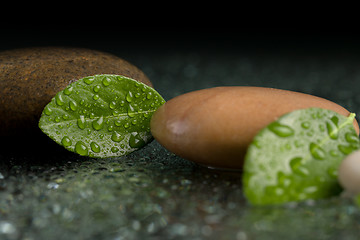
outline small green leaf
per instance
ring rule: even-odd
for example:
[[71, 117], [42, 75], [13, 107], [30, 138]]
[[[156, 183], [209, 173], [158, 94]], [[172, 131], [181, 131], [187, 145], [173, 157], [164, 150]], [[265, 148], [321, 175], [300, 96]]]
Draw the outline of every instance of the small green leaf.
[[355, 114], [345, 117], [333, 111], [317, 108], [309, 108], [292, 112], [284, 115], [259, 132], [255, 137], [249, 147], [245, 159], [243, 179], [244, 192], [249, 202], [255, 205], [277, 204], [308, 199], [317, 199], [326, 198], [340, 193], [341, 189], [337, 179], [337, 168], [344, 157], [360, 147], [359, 139], [353, 126]]
[[133, 151], [142, 147], [152, 139], [150, 131], [150, 120], [152, 115], [165, 101], [154, 89], [144, 84], [123, 76], [113, 75], [96, 75], [83, 78], [71, 84], [65, 89], [57, 94], [52, 100], [44, 109], [39, 122], [39, 126], [41, 130], [56, 142], [69, 150], [77, 153], [83, 156], [88, 156], [101, 158], [125, 155]]

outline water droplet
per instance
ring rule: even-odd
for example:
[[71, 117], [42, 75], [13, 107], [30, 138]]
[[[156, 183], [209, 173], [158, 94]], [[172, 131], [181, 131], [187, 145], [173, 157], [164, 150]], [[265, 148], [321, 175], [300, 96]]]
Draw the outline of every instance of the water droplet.
[[114, 101], [110, 102], [109, 107], [111, 109], [115, 109], [116, 107], [116, 103], [117, 102]]
[[309, 129], [311, 125], [310, 124], [310, 123], [306, 121], [306, 122], [301, 123], [301, 127], [305, 129]]
[[114, 130], [114, 126], [110, 125], [109, 127], [108, 125], [108, 131], [111, 132]]
[[111, 136], [112, 141], [117, 142], [121, 142], [124, 138], [124, 136], [115, 131], [112, 135], [112, 138]]
[[345, 134], [345, 138], [347, 142], [352, 143], [358, 143], [359, 141], [359, 139], [355, 132], [348, 132]]
[[69, 101], [69, 106], [72, 111], [76, 111], [78, 107], [76, 102], [74, 101]]
[[89, 77], [84, 78], [84, 82], [89, 85], [93, 83], [95, 79], [95, 78], [91, 76]]
[[137, 119], [134, 119], [130, 122], [134, 125], [138, 124], [137, 123]]
[[112, 147], [111, 150], [114, 154], [115, 153], [119, 151], [120, 150], [116, 147]]
[[100, 85], [95, 85], [97, 86], [94, 86], [93, 90], [96, 94], [97, 93], [100, 91], [101, 87]]
[[130, 102], [128, 103], [132, 102], [132, 101], [134, 97], [133, 98], [133, 93], [130, 91], [129, 91], [126, 97], [127, 102]]
[[69, 87], [68, 87], [64, 90], [64, 94], [66, 95], [70, 95], [73, 91], [73, 87], [71, 86]]
[[55, 117], [54, 121], [55, 119], [55, 122], [59, 123], [61, 119], [58, 115], [57, 117]]
[[128, 106], [128, 116], [132, 118], [133, 117], [135, 117], [136, 113], [134, 108], [130, 103]]
[[107, 77], [103, 77], [105, 78], [102, 80], [103, 85], [106, 87], [110, 85], [111, 83], [111, 78]]
[[126, 129], [130, 127], [130, 125], [127, 121], [124, 125], [124, 129], [125, 127]]
[[68, 120], [70, 116], [66, 114], [64, 114], [63, 117], [64, 120]]
[[340, 120], [335, 116], [331, 118], [331, 120], [326, 122], [327, 131], [329, 136], [331, 137], [329, 138], [336, 140], [338, 137], [339, 130], [337, 124], [338, 124], [338, 120]]
[[289, 164], [291, 168], [294, 173], [302, 176], [306, 176], [310, 174], [309, 173], [308, 169], [302, 166], [303, 163], [302, 162], [303, 158], [299, 157], [294, 157], [296, 158], [291, 159]]
[[135, 148], [139, 148], [143, 147], [146, 143], [145, 142], [140, 136], [137, 132], [133, 132], [133, 134], [132, 132], [129, 139], [129, 143], [130, 147]]
[[58, 93], [55, 97], [56, 104], [59, 106], [60, 106], [64, 105], [64, 101], [61, 93]]
[[153, 93], [149, 91], [146, 96], [148, 100], [149, 98], [149, 100], [152, 99], [153, 95]]
[[347, 155], [351, 153], [354, 149], [352, 146], [340, 145], [339, 144], [338, 148], [343, 154]]
[[337, 179], [338, 175], [338, 168], [334, 167], [329, 167], [327, 170], [328, 175], [333, 178], [336, 179]]
[[315, 159], [322, 160], [325, 158], [326, 154], [324, 150], [317, 144], [315, 143], [311, 143], [310, 146], [310, 152], [311, 154]]
[[63, 137], [61, 142], [64, 147], [67, 147], [72, 145], [72, 142], [70, 138], [66, 136]]
[[83, 98], [80, 102], [80, 105], [84, 106], [83, 105], [85, 104], [85, 100]]
[[81, 117], [77, 120], [77, 124], [80, 129], [85, 129], [85, 125], [86, 121], [85, 123], [85, 117], [82, 115], [79, 116]]
[[75, 146], [75, 152], [81, 155], [82, 156], [87, 156], [88, 154], [88, 148], [86, 146], [84, 142], [80, 141], [78, 141]]
[[273, 122], [268, 126], [269, 130], [270, 130], [277, 135], [281, 137], [288, 137], [293, 135], [294, 134], [294, 130], [290, 127], [279, 123], [277, 122]]
[[44, 113], [49, 116], [52, 114], [53, 110], [48, 106], [46, 106], [44, 110]]
[[92, 151], [96, 153], [99, 153], [101, 149], [99, 145], [97, 143], [93, 142], [91, 142], [90, 146]]
[[119, 126], [123, 125], [121, 123], [121, 120], [119, 119], [117, 120], [115, 120], [114, 124], [119, 127]]
[[94, 100], [98, 100], [100, 98], [99, 95], [95, 94], [93, 97]]
[[93, 128], [96, 130], [100, 130], [102, 129], [104, 125], [104, 120], [102, 115], [101, 117], [96, 120], [95, 119], [92, 123]]

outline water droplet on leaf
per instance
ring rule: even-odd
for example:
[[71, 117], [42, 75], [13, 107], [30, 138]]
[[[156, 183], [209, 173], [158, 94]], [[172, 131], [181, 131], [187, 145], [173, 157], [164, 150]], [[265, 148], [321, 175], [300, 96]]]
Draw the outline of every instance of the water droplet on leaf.
[[115, 131], [112, 135], [112, 138], [111, 136], [112, 141], [117, 142], [121, 142], [124, 138], [124, 136]]
[[93, 142], [91, 142], [90, 146], [92, 151], [96, 153], [99, 153], [101, 149], [99, 145], [97, 143]]
[[85, 129], [85, 125], [86, 121], [85, 123], [85, 117], [82, 115], [79, 116], [81, 117], [77, 120], [77, 124], [80, 129]]
[[137, 132], [133, 132], [133, 134], [132, 132], [129, 139], [129, 143], [130, 147], [135, 148], [140, 148], [144, 146], [145, 144], [145, 142], [140, 136]]
[[101, 130], [103, 128], [104, 124], [104, 119], [102, 115], [101, 117], [96, 120], [95, 119], [92, 123], [92, 125], [95, 130]]
[[64, 147], [67, 147], [72, 145], [72, 142], [70, 138], [66, 136], [63, 137], [61, 142]]
[[281, 137], [288, 137], [293, 135], [294, 134], [294, 130], [290, 127], [279, 123], [275, 121], [276, 122], [271, 123], [268, 127], [272, 132]]
[[81, 155], [82, 156], [87, 156], [88, 154], [88, 148], [86, 146], [84, 142], [80, 141], [78, 141], [75, 146], [75, 152]]
[[310, 152], [311, 154], [315, 159], [322, 160], [325, 158], [326, 154], [324, 150], [317, 144], [315, 143], [311, 143], [310, 146]]

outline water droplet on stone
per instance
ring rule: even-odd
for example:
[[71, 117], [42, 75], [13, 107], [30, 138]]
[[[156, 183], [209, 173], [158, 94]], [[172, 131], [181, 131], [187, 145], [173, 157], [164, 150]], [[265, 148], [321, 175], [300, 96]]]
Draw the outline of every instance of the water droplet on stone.
[[76, 102], [74, 101], [69, 101], [69, 106], [72, 111], [76, 111], [78, 107]]
[[82, 156], [87, 156], [88, 154], [88, 148], [86, 146], [84, 142], [80, 141], [78, 141], [75, 146], [75, 152], [81, 155]]
[[102, 115], [101, 117], [96, 120], [95, 119], [92, 123], [93, 128], [96, 130], [100, 130], [102, 129], [104, 125], [104, 120]]
[[80, 129], [85, 129], [85, 125], [86, 121], [85, 123], [85, 117], [82, 115], [79, 116], [81, 117], [77, 120], [77, 124]]
[[317, 144], [315, 143], [311, 143], [310, 146], [310, 152], [313, 157], [318, 160], [323, 160], [325, 158], [326, 154], [324, 150]]
[[124, 138], [124, 136], [119, 133], [115, 131], [112, 135], [111, 138], [112, 141], [117, 142], [121, 142]]
[[106, 76], [106, 78], [105, 76], [103, 80], [102, 81], [103, 85], [106, 87], [110, 85], [111, 83], [111, 78], [110, 78]]
[[133, 98], [133, 94], [130, 90], [127, 94], [126, 98], [127, 102], [130, 102], [128, 103], [132, 102], [132, 101], [134, 97]]
[[130, 147], [135, 148], [139, 148], [143, 147], [146, 143], [145, 142], [140, 136], [137, 132], [133, 132], [133, 134], [132, 132], [129, 139], [129, 143]]
[[90, 146], [92, 151], [96, 153], [99, 153], [101, 149], [99, 145], [97, 143], [93, 142], [91, 142]]
[[294, 134], [294, 130], [290, 127], [279, 123], [277, 122], [273, 122], [268, 126], [269, 130], [276, 134], [277, 135], [281, 137], [288, 137], [293, 135]]
[[95, 79], [94, 77], [86, 77], [85, 79], [84, 77], [84, 82], [89, 85], [93, 83]]
[[66, 136], [63, 137], [61, 142], [64, 147], [67, 147], [72, 145], [72, 142], [70, 138]]

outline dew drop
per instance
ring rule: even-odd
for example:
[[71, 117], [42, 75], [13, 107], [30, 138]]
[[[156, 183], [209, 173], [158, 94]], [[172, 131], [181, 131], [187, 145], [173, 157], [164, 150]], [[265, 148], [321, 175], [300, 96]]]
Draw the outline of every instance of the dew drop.
[[116, 147], [112, 147], [111, 150], [114, 154], [115, 153], [119, 151], [120, 150]]
[[359, 139], [355, 132], [348, 132], [345, 134], [345, 138], [347, 142], [352, 143], [358, 143], [359, 141]]
[[55, 97], [56, 104], [59, 106], [60, 106], [64, 105], [64, 101], [62, 95], [63, 94], [58, 93]]
[[48, 106], [46, 106], [45, 110], [44, 108], [44, 113], [49, 116], [52, 114], [53, 110]]
[[326, 155], [324, 150], [317, 144], [315, 143], [311, 143], [310, 146], [310, 152], [311, 154], [315, 159], [322, 160], [324, 159]]
[[94, 77], [86, 77], [85, 79], [84, 77], [84, 82], [89, 85], [93, 83], [95, 79]]
[[100, 98], [99, 95], [95, 94], [93, 97], [94, 100], [98, 100]]
[[100, 91], [101, 87], [100, 85], [95, 85], [97, 86], [94, 86], [93, 90], [96, 94], [97, 93]]
[[109, 107], [111, 109], [115, 109], [116, 107], [116, 103], [117, 102], [114, 101], [110, 102]]
[[91, 142], [90, 146], [92, 151], [96, 153], [99, 153], [101, 149], [99, 145], [97, 143], [93, 142]]
[[136, 113], [134, 108], [130, 103], [128, 106], [128, 112], [127, 112], [129, 117], [135, 117]]
[[148, 100], [149, 98], [149, 100], [152, 99], [153, 95], [152, 92], [149, 91], [146, 96]]
[[130, 122], [134, 125], [138, 124], [137, 123], [137, 119], [134, 119]]
[[117, 132], [116, 131], [112, 134], [111, 139], [112, 141], [117, 142], [121, 142], [124, 138], [124, 136], [123, 136]]
[[115, 120], [114, 124], [119, 127], [120, 125], [121, 127], [121, 120]]
[[294, 173], [302, 176], [306, 176], [310, 174], [309, 173], [308, 169], [302, 166], [302, 160], [304, 160], [300, 157], [296, 157], [292, 159], [291, 158], [289, 165], [290, 163], [290, 167]]
[[102, 84], [106, 87], [110, 85], [111, 83], [111, 79], [109, 77], [105, 77], [102, 81]]
[[78, 107], [76, 102], [74, 101], [69, 101], [69, 106], [72, 111], [76, 111]]
[[130, 90], [127, 94], [126, 98], [127, 102], [130, 102], [128, 103], [132, 102], [132, 101], [134, 97], [133, 98], [133, 94]]
[[65, 147], [71, 146], [72, 144], [72, 142], [70, 138], [66, 136], [64, 136], [61, 141], [62, 145]]
[[82, 115], [79, 116], [81, 117], [77, 120], [77, 124], [80, 129], [85, 129], [85, 117]]
[[301, 127], [305, 129], [309, 129], [310, 127], [310, 123], [306, 121], [306, 122], [301, 123]]
[[271, 131], [277, 135], [281, 137], [288, 137], [293, 135], [294, 134], [294, 130], [290, 127], [279, 123], [277, 122], [273, 122], [268, 126]]
[[339, 130], [337, 124], [338, 124], [338, 120], [340, 120], [335, 116], [331, 118], [331, 120], [326, 122], [327, 131], [330, 138], [336, 140], [338, 137]]
[[102, 115], [101, 117], [96, 120], [95, 119], [92, 123], [93, 128], [96, 130], [100, 130], [102, 129], [104, 125], [104, 120]]
[[80, 141], [78, 141], [75, 146], [75, 152], [81, 155], [82, 156], [87, 156], [88, 154], [88, 148], [86, 146], [84, 142]]
[[339, 144], [338, 148], [343, 154], [347, 155], [349, 154], [354, 150], [352, 146], [340, 145]]
[[70, 95], [73, 91], [73, 87], [71, 86], [69, 87], [68, 87], [64, 90], [64, 94], [66, 95]]
[[135, 148], [139, 148], [143, 147], [146, 143], [145, 142], [140, 136], [137, 132], [133, 132], [133, 134], [132, 132], [129, 139], [129, 143], [130, 147]]

